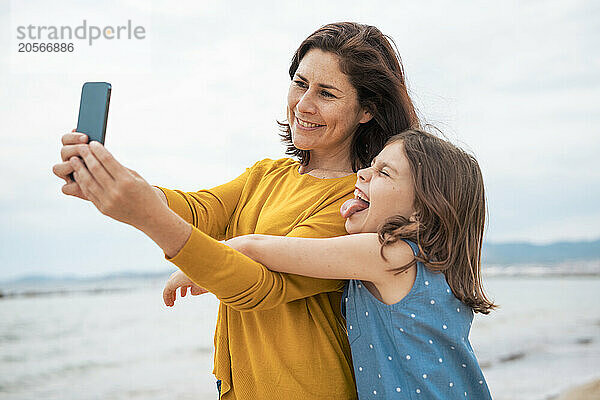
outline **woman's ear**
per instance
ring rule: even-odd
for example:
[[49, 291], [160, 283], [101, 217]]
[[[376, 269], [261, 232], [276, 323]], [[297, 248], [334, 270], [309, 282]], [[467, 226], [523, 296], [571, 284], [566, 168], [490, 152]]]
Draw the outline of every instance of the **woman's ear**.
[[362, 111], [362, 115], [360, 120], [359, 121], [360, 124], [363, 124], [368, 122], [372, 119], [374, 114], [369, 108], [363, 107]]

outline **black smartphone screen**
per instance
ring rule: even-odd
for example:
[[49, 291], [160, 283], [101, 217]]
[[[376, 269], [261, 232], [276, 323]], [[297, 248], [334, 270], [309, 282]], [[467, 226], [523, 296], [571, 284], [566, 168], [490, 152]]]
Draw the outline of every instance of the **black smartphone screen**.
[[78, 121], [76, 131], [87, 134], [90, 142], [94, 140], [104, 144], [105, 140], [106, 128], [111, 90], [111, 83], [101, 82], [86, 82], [83, 86], [81, 96]]

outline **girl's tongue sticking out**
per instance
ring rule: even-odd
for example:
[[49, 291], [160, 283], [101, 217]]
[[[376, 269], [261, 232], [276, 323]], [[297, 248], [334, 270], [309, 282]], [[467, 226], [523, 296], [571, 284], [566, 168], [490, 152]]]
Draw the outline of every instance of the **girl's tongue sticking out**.
[[369, 203], [361, 199], [350, 199], [343, 203], [340, 209], [341, 216], [344, 218], [348, 218], [352, 215], [357, 212], [363, 211], [369, 207]]

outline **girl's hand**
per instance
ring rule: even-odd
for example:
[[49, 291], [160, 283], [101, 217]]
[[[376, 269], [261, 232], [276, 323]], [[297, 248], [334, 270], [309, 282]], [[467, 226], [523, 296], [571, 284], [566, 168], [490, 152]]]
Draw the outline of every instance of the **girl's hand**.
[[177, 288], [181, 287], [181, 297], [185, 297], [189, 286], [191, 295], [198, 295], [209, 292], [207, 290], [197, 285], [186, 276], [183, 272], [178, 270], [172, 274], [165, 285], [163, 292], [163, 299], [166, 306], [172, 307], [176, 299]]
[[83, 144], [77, 146], [77, 151], [84, 161], [72, 154], [68, 161], [74, 171], [74, 176], [83, 196], [77, 196], [91, 201], [101, 213], [121, 222], [126, 223], [142, 230], [145, 225], [153, 223], [153, 218], [161, 208], [167, 207], [152, 187], [136, 172], [125, 167], [119, 163], [105, 147], [98, 142], [92, 141], [89, 145]]

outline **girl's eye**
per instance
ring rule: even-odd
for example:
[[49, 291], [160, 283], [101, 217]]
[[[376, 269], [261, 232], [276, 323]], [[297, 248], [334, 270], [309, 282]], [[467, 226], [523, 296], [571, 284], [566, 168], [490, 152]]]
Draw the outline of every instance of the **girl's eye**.
[[389, 177], [390, 175], [382, 170], [383, 169], [375, 168], [374, 167], [374, 162], [372, 161], [370, 165], [370, 168], [374, 168], [377, 173], [380, 174], [384, 175]]

